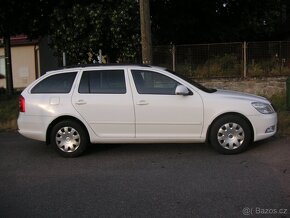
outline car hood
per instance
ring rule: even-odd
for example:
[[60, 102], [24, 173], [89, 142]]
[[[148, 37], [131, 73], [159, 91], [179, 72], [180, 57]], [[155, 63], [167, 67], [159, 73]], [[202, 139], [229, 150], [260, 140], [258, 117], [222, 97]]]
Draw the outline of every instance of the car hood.
[[254, 102], [257, 101], [262, 102], [269, 103], [269, 102], [266, 98], [259, 96], [251, 94], [241, 92], [226, 90], [217, 89], [217, 90], [214, 94], [219, 96], [220, 97], [229, 98], [233, 99], [246, 100]]

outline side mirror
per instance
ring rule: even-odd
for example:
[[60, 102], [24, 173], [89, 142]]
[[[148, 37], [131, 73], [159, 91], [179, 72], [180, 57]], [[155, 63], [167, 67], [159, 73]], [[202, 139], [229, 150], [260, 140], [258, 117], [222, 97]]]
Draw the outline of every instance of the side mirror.
[[176, 87], [175, 94], [178, 95], [184, 95], [182, 96], [190, 95], [190, 90], [189, 92], [188, 88], [183, 85], [179, 85]]

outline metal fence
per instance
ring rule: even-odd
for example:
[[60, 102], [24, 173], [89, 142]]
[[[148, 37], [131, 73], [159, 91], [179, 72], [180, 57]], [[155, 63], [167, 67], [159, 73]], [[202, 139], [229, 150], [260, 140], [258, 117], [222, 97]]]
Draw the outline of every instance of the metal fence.
[[258, 77], [281, 76], [290, 75], [290, 41], [270, 42], [246, 42], [228, 43], [208, 44], [186, 45], [179, 45], [157, 46], [153, 47], [153, 64], [156, 65], [166, 67], [191, 77], [198, 78], [234, 77]]

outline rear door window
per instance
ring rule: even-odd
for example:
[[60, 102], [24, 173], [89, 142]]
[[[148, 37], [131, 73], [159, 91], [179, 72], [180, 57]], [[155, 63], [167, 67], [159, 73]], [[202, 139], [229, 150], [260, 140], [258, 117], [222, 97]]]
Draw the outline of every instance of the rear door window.
[[126, 85], [125, 81], [124, 70], [97, 70], [93, 71], [85, 71], [83, 72], [79, 88], [79, 93], [87, 93], [106, 94], [125, 94], [126, 92]]

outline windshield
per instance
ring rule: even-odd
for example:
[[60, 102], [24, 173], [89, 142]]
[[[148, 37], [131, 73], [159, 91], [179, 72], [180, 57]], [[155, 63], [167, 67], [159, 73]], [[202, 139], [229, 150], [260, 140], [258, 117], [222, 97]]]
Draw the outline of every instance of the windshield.
[[201, 90], [208, 93], [213, 93], [217, 91], [216, 89], [208, 88], [194, 81], [194, 80], [183, 75], [175, 72], [168, 69], [166, 69], [166, 71], [171, 73], [181, 78], [187, 82], [191, 84]]

